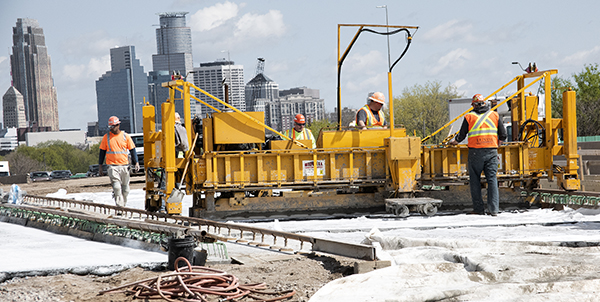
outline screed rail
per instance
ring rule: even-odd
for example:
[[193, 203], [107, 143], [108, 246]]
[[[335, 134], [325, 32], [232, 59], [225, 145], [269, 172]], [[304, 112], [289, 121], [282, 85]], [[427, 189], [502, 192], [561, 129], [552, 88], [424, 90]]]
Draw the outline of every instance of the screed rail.
[[[86, 220], [98, 224], [106, 224], [158, 234], [162, 236], [177, 236], [190, 235], [201, 241], [208, 236], [218, 240], [277, 250], [283, 252], [299, 252], [306, 251], [306, 244], [311, 244], [311, 250], [366, 260], [376, 260], [375, 250], [372, 246], [348, 243], [317, 238], [309, 236], [233, 223], [220, 222], [205, 219], [173, 215], [163, 214], [137, 209], [94, 203], [90, 201], [81, 201], [49, 197], [26, 195], [23, 200], [23, 205], [0, 204], [0, 207], [16, 209], [25, 212], [35, 212], [46, 213], [42, 216], [51, 223], [61, 219], [58, 217], [66, 217], [68, 226], [83, 225]], [[121, 218], [115, 218], [117, 212], [121, 212]], [[39, 216], [31, 217], [39, 220]], [[33, 214], [20, 214], [28, 216]], [[149, 236], [140, 236], [146, 238]]]

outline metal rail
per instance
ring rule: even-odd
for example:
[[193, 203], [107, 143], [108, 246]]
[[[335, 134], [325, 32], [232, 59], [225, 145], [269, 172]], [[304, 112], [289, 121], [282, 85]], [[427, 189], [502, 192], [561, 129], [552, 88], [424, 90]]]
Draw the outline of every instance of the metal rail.
[[[6, 205], [7, 207], [43, 213], [56, 220], [60, 216], [69, 222], [62, 223], [68, 226], [86, 225], [81, 221], [89, 221], [98, 224], [114, 225], [130, 229], [161, 234], [157, 237], [190, 235], [201, 241], [207, 237], [223, 241], [233, 242], [285, 252], [300, 252], [305, 251], [305, 244], [311, 244], [311, 251], [319, 251], [349, 257], [368, 260], [376, 260], [375, 248], [371, 246], [321, 239], [309, 236], [255, 227], [241, 224], [220, 222], [205, 219], [164, 214], [137, 209], [94, 203], [90, 201], [81, 201], [40, 196], [26, 195], [23, 200], [23, 205]], [[117, 212], [121, 212], [121, 216], [117, 216]], [[2, 203], [0, 207], [5, 207]], [[47, 220], [52, 223], [52, 219]]]

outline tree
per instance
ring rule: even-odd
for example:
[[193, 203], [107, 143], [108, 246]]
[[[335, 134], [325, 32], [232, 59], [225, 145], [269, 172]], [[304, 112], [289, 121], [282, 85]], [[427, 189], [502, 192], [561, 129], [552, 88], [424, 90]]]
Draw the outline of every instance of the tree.
[[[399, 96], [394, 98], [394, 118], [395, 124], [403, 124], [410, 136], [415, 132], [417, 136], [424, 137], [432, 133], [437, 130], [449, 121], [447, 100], [462, 97], [451, 84], [443, 89], [440, 81], [428, 82], [424, 85], [416, 85], [410, 88], [405, 88]], [[428, 141], [428, 143], [438, 144], [447, 136], [447, 132], [441, 132]]]
[[307, 128], [311, 130], [311, 131], [315, 137], [317, 139], [321, 129], [326, 128], [336, 128], [337, 123], [331, 122], [330, 120], [326, 119], [321, 119], [323, 120], [318, 120], [311, 123]]
[[99, 149], [99, 144], [94, 145], [86, 150], [77, 147], [63, 141], [49, 141], [38, 145], [34, 147], [20, 146], [12, 152], [6, 156], [13, 174], [25, 173], [42, 170], [71, 170], [72, 173], [78, 173], [87, 172], [89, 165], [98, 163]]
[[12, 175], [20, 175], [28, 173], [34, 171], [44, 171], [44, 164], [22, 153], [12, 152], [5, 157], [5, 158], [9, 163], [10, 170]]
[[589, 136], [600, 135], [600, 119], [597, 118], [600, 116], [600, 76], [599, 65], [597, 64], [586, 65], [580, 73], [573, 74], [574, 86], [571, 81], [560, 78], [554, 79], [553, 84], [554, 91], [552, 93], [552, 117], [562, 117], [562, 93], [571, 86], [576, 93], [577, 101], [577, 107], [576, 111], [577, 119], [577, 127], [578, 135], [583, 136]]
[[552, 80], [551, 100], [552, 112], [552, 118], [562, 118], [562, 96], [563, 92], [574, 86], [570, 80], [559, 77], [557, 77]]

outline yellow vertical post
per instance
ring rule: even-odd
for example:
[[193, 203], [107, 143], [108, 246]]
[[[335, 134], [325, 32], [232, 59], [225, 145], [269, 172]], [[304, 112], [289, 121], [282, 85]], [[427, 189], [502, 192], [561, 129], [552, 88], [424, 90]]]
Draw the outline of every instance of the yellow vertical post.
[[388, 95], [389, 99], [390, 121], [390, 137], [394, 137], [394, 108], [393, 104], [392, 87], [392, 75], [391, 71], [389, 72], [388, 73]]
[[[162, 158], [166, 175], [166, 188], [165, 193], [169, 197], [175, 185], [175, 173], [177, 170], [176, 165], [175, 150], [174, 127], [175, 124], [174, 119], [175, 104], [174, 106], [175, 89], [170, 86], [170, 96], [169, 100], [161, 105], [162, 119], [162, 128], [163, 138], [161, 141]], [[170, 207], [167, 204], [167, 212], [170, 214], [180, 214], [169, 211]], [[175, 208], [181, 209], [181, 206], [175, 206]]]
[[[186, 82], [184, 82], [183, 105], [184, 109], [183, 116], [184, 114], [183, 121], [185, 125], [187, 133], [187, 137], [189, 144], [193, 144], [192, 125], [191, 120], [190, 87], [190, 83]], [[189, 145], [191, 146], [188, 152], [192, 151], [194, 146]]]
[[550, 74], [546, 74], [544, 78], [544, 82], [545, 100], [544, 99], [545, 109], [544, 123], [545, 131], [545, 140], [544, 144], [545, 148], [545, 162], [550, 164], [550, 169], [549, 175], [553, 170], [551, 164], [553, 161], [553, 152], [554, 142], [558, 142], [554, 137], [555, 134], [553, 130], [552, 123], [552, 116], [551, 93], [551, 79]]
[[[156, 128], [155, 115], [155, 107], [151, 105], [147, 104], [142, 108], [143, 123], [144, 141], [144, 168], [147, 169], [150, 165], [150, 160], [154, 158], [156, 153], [156, 142], [149, 139], [151, 135], [155, 133]], [[152, 178], [148, 178], [146, 182], [146, 186], [147, 192], [155, 187]]]
[[569, 89], [570, 90], [563, 93], [563, 130], [564, 144], [563, 153], [567, 161], [567, 164], [565, 174], [571, 175], [569, 179], [564, 179], [565, 189], [570, 190], [580, 190], [580, 183], [577, 177], [578, 168], [577, 163], [579, 156], [577, 153], [577, 132], [576, 109], [576, 92]]

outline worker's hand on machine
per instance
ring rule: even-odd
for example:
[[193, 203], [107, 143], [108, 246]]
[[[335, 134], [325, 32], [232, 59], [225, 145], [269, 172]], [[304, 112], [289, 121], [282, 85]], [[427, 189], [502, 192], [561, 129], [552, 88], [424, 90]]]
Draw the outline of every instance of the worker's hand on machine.
[[456, 145], [459, 143], [454, 139], [451, 140], [447, 143], [450, 145]]

